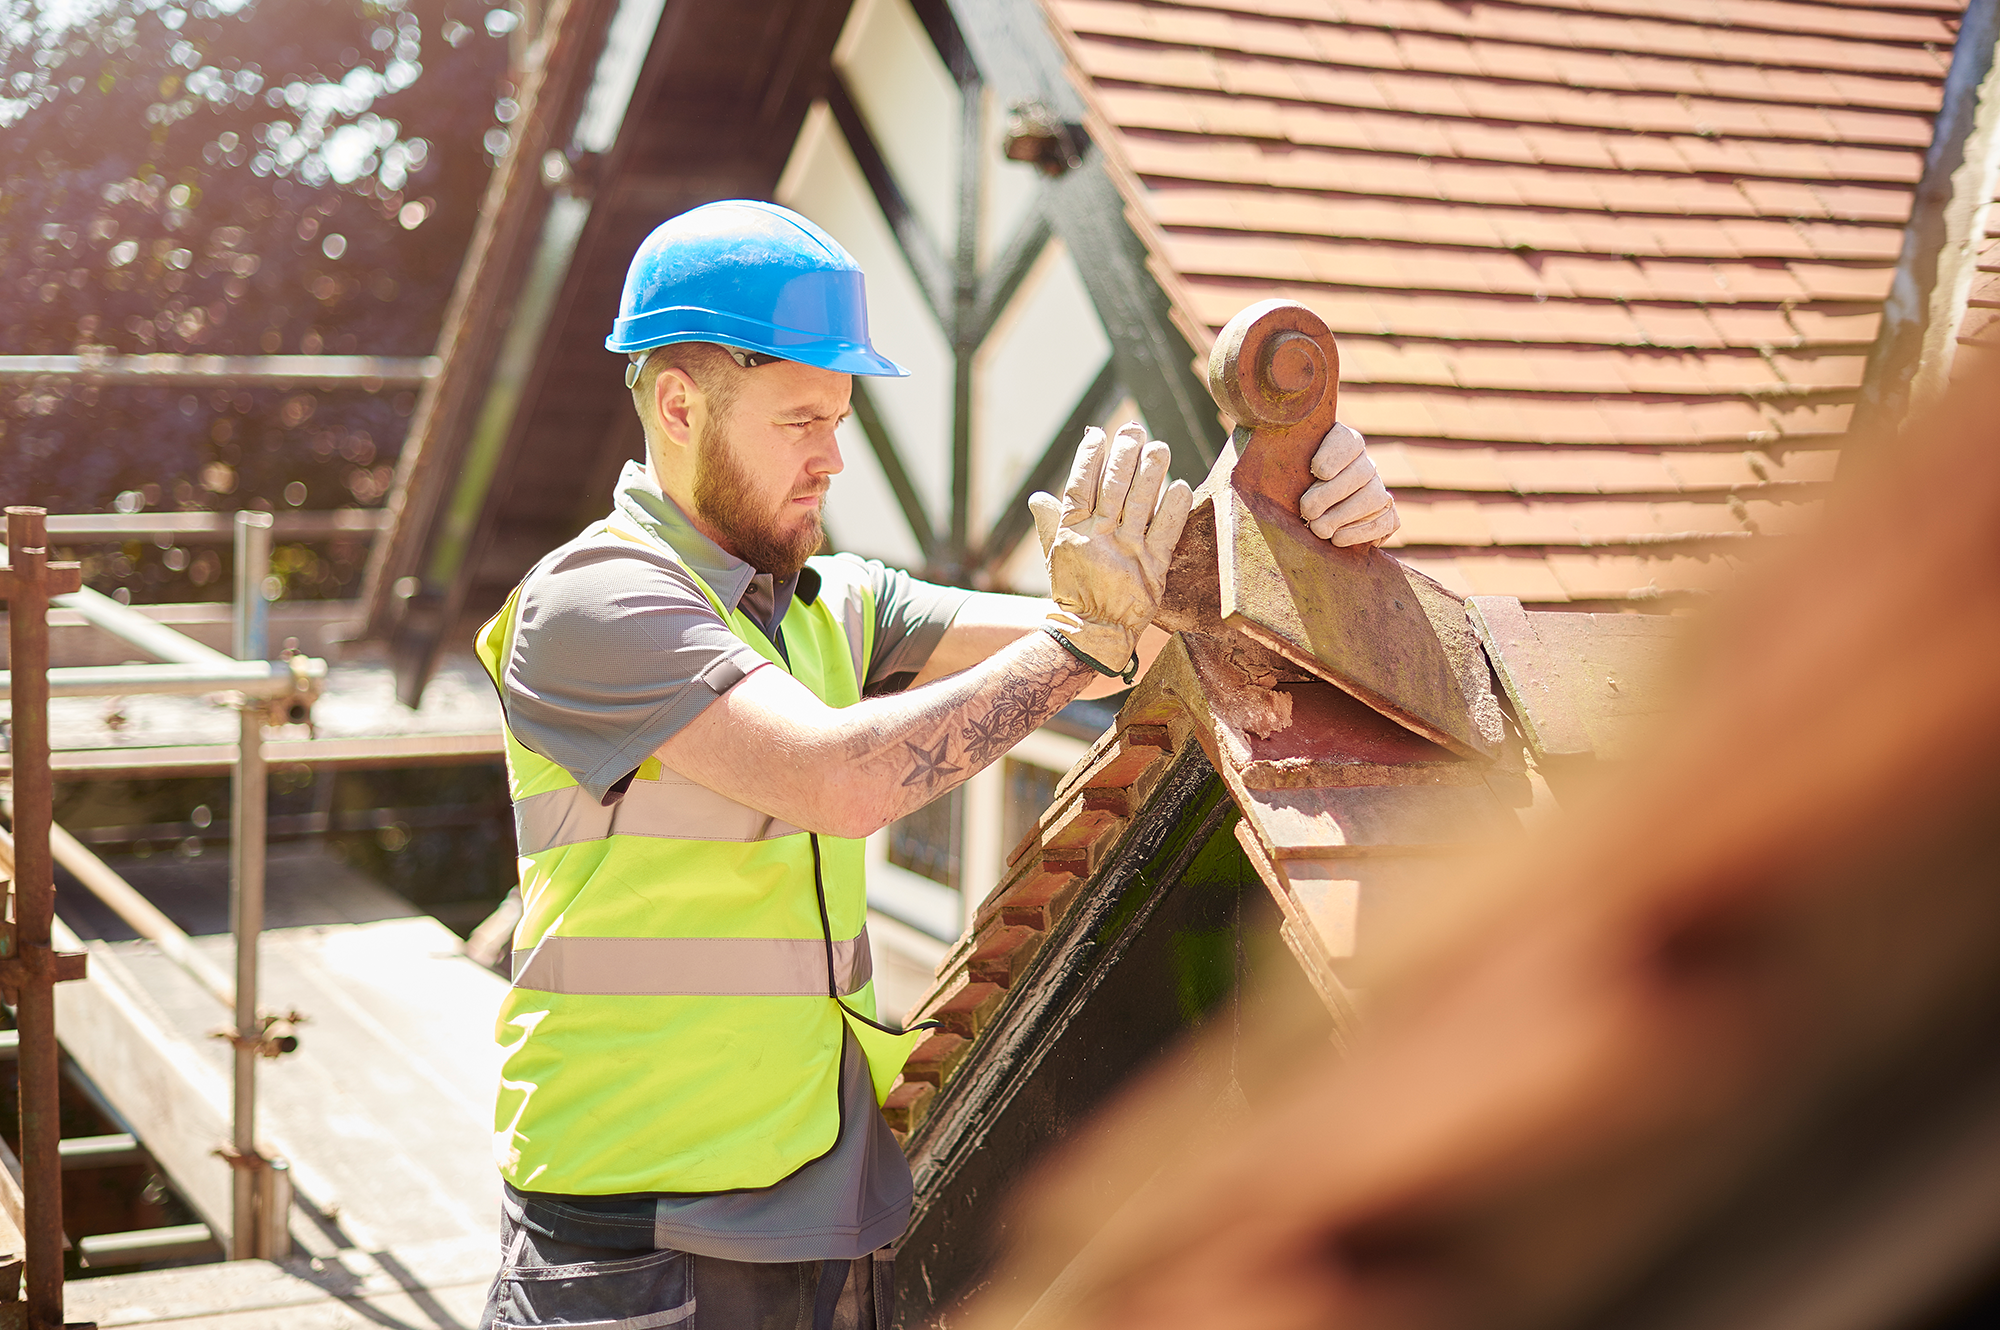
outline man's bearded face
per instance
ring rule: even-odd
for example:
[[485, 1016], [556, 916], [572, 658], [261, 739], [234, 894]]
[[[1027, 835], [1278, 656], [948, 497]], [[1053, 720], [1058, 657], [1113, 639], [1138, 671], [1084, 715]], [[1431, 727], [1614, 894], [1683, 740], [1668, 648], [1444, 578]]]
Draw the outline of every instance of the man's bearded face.
[[701, 515], [720, 532], [727, 547], [759, 571], [783, 579], [798, 571], [823, 543], [824, 531], [820, 507], [796, 505], [790, 500], [805, 494], [824, 494], [831, 478], [822, 476], [770, 495], [731, 444], [722, 423], [705, 416], [698, 436], [693, 496]]

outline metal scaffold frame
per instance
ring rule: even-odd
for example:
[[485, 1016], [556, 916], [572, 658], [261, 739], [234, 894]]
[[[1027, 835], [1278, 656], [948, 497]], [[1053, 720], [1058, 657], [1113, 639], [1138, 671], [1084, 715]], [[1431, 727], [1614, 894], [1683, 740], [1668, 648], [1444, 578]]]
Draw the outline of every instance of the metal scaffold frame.
[[[238, 512], [231, 523], [235, 557], [232, 653], [227, 656], [81, 585], [78, 565], [47, 563], [49, 521], [43, 509], [8, 508], [10, 564], [0, 568], [0, 593], [8, 598], [13, 668], [0, 673], [0, 693], [11, 700], [16, 915], [0, 966], [0, 984], [20, 991], [23, 1163], [27, 1194], [28, 1326], [60, 1326], [62, 1226], [54, 1101], [57, 1060], [50, 988], [55, 979], [83, 977], [83, 955], [52, 960], [53, 864], [57, 861], [233, 1013], [232, 1026], [217, 1033], [233, 1046], [232, 1131], [217, 1151], [232, 1167], [229, 1257], [279, 1259], [289, 1254], [290, 1173], [286, 1161], [259, 1150], [256, 1137], [256, 1062], [295, 1049], [298, 1012], [273, 1015], [258, 1010], [258, 942], [263, 928], [268, 787], [263, 734], [265, 725], [306, 720], [325, 676], [325, 662], [293, 653], [269, 662], [266, 584], [274, 521], [269, 513]], [[233, 697], [240, 725], [232, 766], [231, 927], [235, 955], [233, 979], [220, 974], [168, 918], [53, 821], [47, 704], [51, 697], [216, 693]], [[47, 610], [51, 604], [76, 611], [161, 662], [107, 667], [50, 668]], [[9, 1324], [0, 1302], [0, 1330]]]
[[17, 1016], [22, 1189], [24, 1193], [25, 1301], [0, 1304], [0, 1322], [40, 1330], [63, 1327], [63, 1243], [59, 1108], [60, 1061], [55, 1028], [54, 983], [83, 977], [82, 956], [58, 956], [53, 947], [54, 885], [50, 843], [53, 791], [48, 722], [48, 608], [52, 597], [81, 588], [79, 565], [49, 562], [44, 510], [26, 507], [7, 508], [8, 560], [0, 569], [0, 592], [9, 607], [10, 664], [18, 685], [10, 690], [14, 860], [8, 923], [0, 927], [0, 987]]

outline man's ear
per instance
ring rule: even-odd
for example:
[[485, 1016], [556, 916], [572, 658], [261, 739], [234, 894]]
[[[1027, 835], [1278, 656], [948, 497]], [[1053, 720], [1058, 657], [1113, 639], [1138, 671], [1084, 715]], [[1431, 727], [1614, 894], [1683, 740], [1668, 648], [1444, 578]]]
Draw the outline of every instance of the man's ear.
[[670, 366], [661, 369], [654, 382], [654, 403], [665, 439], [681, 449], [689, 448], [693, 436], [696, 413], [705, 409], [705, 401], [701, 389], [683, 369]]

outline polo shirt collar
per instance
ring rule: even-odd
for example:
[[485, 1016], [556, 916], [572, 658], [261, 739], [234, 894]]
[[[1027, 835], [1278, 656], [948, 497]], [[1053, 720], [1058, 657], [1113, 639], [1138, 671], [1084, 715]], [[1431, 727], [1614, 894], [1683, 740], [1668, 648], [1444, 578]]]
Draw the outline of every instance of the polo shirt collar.
[[[750, 564], [726, 551], [699, 530], [671, 498], [665, 496], [646, 465], [628, 459], [616, 487], [616, 508], [646, 533], [670, 549], [684, 565], [701, 578], [728, 610], [736, 611], [760, 574]], [[767, 632], [783, 621], [801, 579], [796, 573], [773, 586], [771, 615]]]

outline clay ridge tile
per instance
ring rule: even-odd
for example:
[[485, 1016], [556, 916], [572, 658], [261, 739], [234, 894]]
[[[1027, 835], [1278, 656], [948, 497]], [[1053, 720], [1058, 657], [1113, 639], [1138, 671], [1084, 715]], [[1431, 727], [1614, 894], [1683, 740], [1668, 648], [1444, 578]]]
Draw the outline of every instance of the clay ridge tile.
[[1011, 855], [1004, 879], [981, 905], [967, 931], [940, 964], [937, 984], [910, 1014], [910, 1020], [933, 1019], [944, 1027], [920, 1043], [884, 1109], [893, 1130], [904, 1139], [922, 1122], [934, 1098], [973, 1051], [978, 1038], [1034, 962], [1044, 940], [1076, 902], [1089, 877], [1186, 742], [1190, 731], [1183, 712], [1148, 718], [1129, 702], [1120, 723], [1105, 733], [1063, 779], [1049, 808]]

